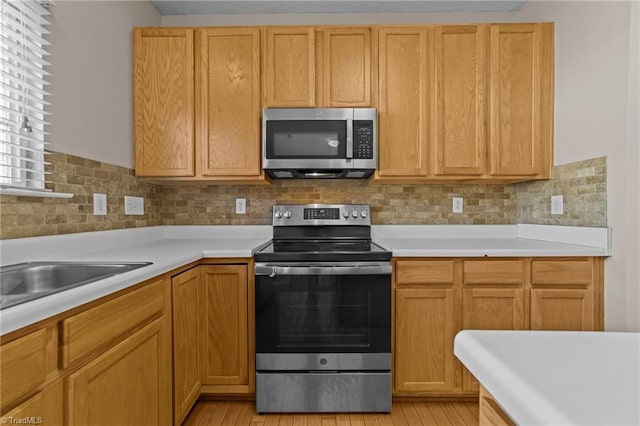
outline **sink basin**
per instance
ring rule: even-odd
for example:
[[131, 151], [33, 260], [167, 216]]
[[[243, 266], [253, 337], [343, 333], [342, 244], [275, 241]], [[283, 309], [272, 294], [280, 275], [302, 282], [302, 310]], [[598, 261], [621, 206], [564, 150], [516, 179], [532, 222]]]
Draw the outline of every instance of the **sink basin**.
[[31, 262], [0, 267], [0, 309], [2, 309], [52, 294], [136, 269], [152, 264], [150, 262]]

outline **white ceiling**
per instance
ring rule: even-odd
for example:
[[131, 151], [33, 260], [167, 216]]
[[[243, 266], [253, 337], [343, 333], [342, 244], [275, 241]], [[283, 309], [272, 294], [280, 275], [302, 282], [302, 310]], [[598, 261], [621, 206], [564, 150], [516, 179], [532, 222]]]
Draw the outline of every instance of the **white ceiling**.
[[452, 12], [501, 12], [518, 11], [527, 0], [273, 0], [237, 0], [233, 1], [221, 0], [150, 0], [161, 15], [204, 15], [227, 14], [284, 14], [317, 13], [429, 13]]

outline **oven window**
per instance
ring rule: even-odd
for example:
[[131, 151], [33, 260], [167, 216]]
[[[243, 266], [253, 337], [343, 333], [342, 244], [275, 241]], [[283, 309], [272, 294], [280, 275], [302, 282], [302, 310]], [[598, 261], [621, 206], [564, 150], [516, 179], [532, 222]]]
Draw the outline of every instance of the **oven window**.
[[275, 277], [261, 276], [256, 277], [256, 350], [262, 353], [332, 352], [390, 352], [390, 277], [386, 275], [334, 275], [308, 276], [284, 275]]
[[346, 155], [346, 122], [342, 120], [280, 120], [282, 121], [273, 120], [266, 123], [266, 144], [267, 158], [274, 159], [312, 159], [316, 158], [333, 159], [344, 159]]

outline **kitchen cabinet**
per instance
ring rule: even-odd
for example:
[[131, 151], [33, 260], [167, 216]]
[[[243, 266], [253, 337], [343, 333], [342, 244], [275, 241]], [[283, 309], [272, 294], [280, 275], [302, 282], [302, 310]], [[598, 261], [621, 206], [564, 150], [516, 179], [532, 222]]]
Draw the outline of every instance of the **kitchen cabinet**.
[[428, 118], [431, 112], [429, 99], [431, 93], [432, 49], [433, 29], [426, 27], [381, 27], [379, 31], [379, 83], [378, 128], [379, 166], [375, 176], [381, 178], [393, 178], [404, 177], [415, 178], [426, 177], [428, 173]]
[[174, 409], [174, 424], [180, 426], [200, 394], [201, 380], [199, 346], [200, 328], [199, 319], [200, 291], [199, 281], [200, 277], [199, 268], [195, 267], [172, 277], [173, 336], [173, 387]]
[[405, 28], [382, 26], [379, 30], [379, 168], [373, 180], [379, 183], [430, 183], [459, 181], [503, 183], [548, 178], [552, 162], [553, 110], [553, 24], [466, 25], [425, 26]]
[[249, 266], [245, 263], [240, 264], [200, 265], [200, 314], [200, 358], [202, 389], [203, 394], [246, 394], [254, 391], [253, 338], [252, 326], [253, 312], [253, 287], [248, 274]]
[[[463, 288], [462, 329], [507, 330], [525, 330], [525, 292], [524, 288], [526, 264], [522, 259], [497, 259], [495, 260], [464, 260], [463, 265]], [[463, 390], [477, 392], [479, 388], [479, 382], [463, 366]]]
[[148, 424], [169, 425], [172, 419], [171, 390], [171, 310], [168, 280], [161, 276], [39, 323], [3, 336], [0, 357], [2, 372], [2, 416], [7, 417], [27, 417], [40, 418], [46, 424], [84, 425], [89, 424]]
[[479, 404], [479, 426], [514, 426], [515, 424], [504, 412], [490, 393], [485, 388], [481, 386], [479, 391], [480, 395]]
[[166, 180], [187, 180], [257, 184], [266, 183], [261, 168], [260, 129], [261, 105], [260, 68], [260, 32], [256, 27], [220, 27], [202, 29], [134, 28], [134, 61], [135, 171], [137, 176], [162, 178]]
[[68, 395], [68, 424], [73, 425], [121, 425], [146, 424], [167, 425], [171, 423], [171, 393], [170, 364], [164, 354], [170, 350], [168, 344], [170, 330], [166, 328], [164, 318], [159, 318], [148, 324], [74, 373], [67, 379]]
[[14, 340], [8, 341], [4, 335], [0, 349], [0, 366], [1, 376], [0, 398], [3, 415], [10, 408], [26, 398], [44, 384], [50, 374], [55, 372], [57, 368], [57, 332], [53, 326], [40, 328]]
[[552, 161], [553, 117], [553, 63], [554, 59], [553, 38], [553, 24], [540, 24], [498, 24], [490, 26], [490, 93], [489, 148], [492, 176], [525, 176], [548, 178]]
[[315, 107], [315, 83], [316, 79], [315, 62], [315, 27], [266, 27], [265, 32], [265, 107]]
[[135, 28], [134, 33], [134, 117], [135, 139], [135, 172], [137, 176], [194, 176], [195, 171], [194, 98], [194, 31], [188, 28]]
[[258, 28], [239, 27], [241, 28], [209, 28], [197, 30], [196, 37], [198, 49], [196, 51], [196, 106], [197, 140], [196, 151], [199, 155], [202, 176], [209, 178], [261, 178], [261, 108], [260, 85], [260, 33]]
[[377, 41], [375, 29], [370, 27], [328, 27], [322, 29], [322, 101], [320, 105], [326, 107], [369, 107], [373, 106], [372, 81], [373, 76], [372, 59], [377, 49], [373, 43]]
[[371, 27], [265, 27], [264, 32], [265, 43], [264, 56], [264, 107], [372, 107], [372, 55], [373, 31]]
[[601, 262], [588, 258], [570, 258], [562, 260], [534, 259], [532, 264], [531, 313], [531, 329], [540, 330], [561, 330], [584, 331], [599, 330], [603, 329], [600, 308], [602, 294], [594, 284], [602, 280], [602, 267]]
[[434, 32], [434, 56], [435, 60], [434, 75], [435, 103], [432, 118], [432, 158], [435, 163], [433, 173], [438, 176], [480, 176], [485, 172], [486, 144], [486, 133], [485, 128], [487, 93], [486, 63], [487, 49], [487, 25], [467, 25], [463, 26], [451, 25], [435, 27]]
[[454, 262], [450, 260], [444, 261], [423, 261], [397, 260], [395, 264], [396, 278], [394, 283], [395, 311], [394, 391], [400, 393], [430, 392], [428, 391], [447, 392], [454, 390], [454, 371], [453, 340], [459, 327], [458, 322], [459, 313], [456, 308], [459, 293], [453, 288], [454, 280]]
[[172, 419], [171, 388], [171, 327], [170, 284], [168, 279], [161, 277], [140, 284], [127, 292], [60, 321], [63, 365], [72, 369], [79, 367], [66, 378], [67, 421], [71, 425], [102, 424], [149, 424], [169, 425]]
[[[63, 380], [58, 380], [46, 386], [46, 387], [39, 392], [7, 413], [2, 414], [3, 419], [23, 419], [25, 418], [34, 419], [33, 424], [43, 424], [57, 426], [57, 425], [63, 426]], [[8, 421], [9, 425], [12, 422]]]
[[477, 394], [480, 384], [453, 356], [453, 340], [458, 331], [466, 329], [513, 330], [541, 329], [548, 330], [602, 330], [603, 259], [594, 257], [562, 258], [395, 258], [393, 281], [394, 294], [393, 357], [394, 394], [398, 396], [444, 396]]

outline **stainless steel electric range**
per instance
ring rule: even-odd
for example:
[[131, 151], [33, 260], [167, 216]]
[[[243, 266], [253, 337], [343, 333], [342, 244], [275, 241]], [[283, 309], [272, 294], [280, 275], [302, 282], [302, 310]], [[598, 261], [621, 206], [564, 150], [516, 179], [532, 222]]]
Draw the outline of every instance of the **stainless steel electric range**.
[[370, 207], [366, 205], [278, 205], [273, 207], [273, 240], [254, 250], [255, 269], [256, 345], [256, 405], [258, 413], [275, 412], [391, 412], [391, 252], [371, 241]]

